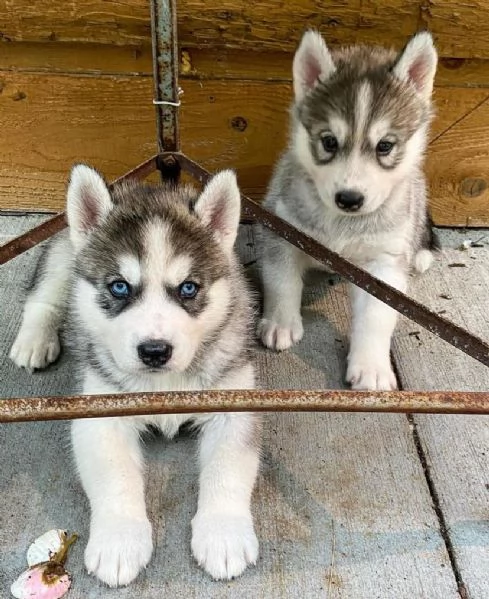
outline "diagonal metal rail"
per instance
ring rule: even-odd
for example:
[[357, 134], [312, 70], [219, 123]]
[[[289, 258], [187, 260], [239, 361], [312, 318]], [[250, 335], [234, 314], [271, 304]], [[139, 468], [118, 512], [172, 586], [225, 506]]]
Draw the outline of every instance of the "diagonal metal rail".
[[[461, 327], [437, 314], [413, 299], [345, 259], [307, 235], [298, 230], [288, 222], [273, 214], [249, 198], [242, 196], [242, 208], [244, 213], [258, 222], [337, 273], [402, 314], [485, 365], [489, 367], [489, 345], [484, 341]], [[183, 168], [195, 176], [200, 182], [205, 183], [211, 175], [201, 166], [182, 154], [176, 156]]]
[[[64, 211], [53, 217], [48, 219], [36, 227], [0, 246], [0, 266], [24, 252], [34, 247], [60, 231], [67, 226]], [[110, 186], [127, 179], [134, 178], [143, 179], [156, 170], [157, 155], [149, 159], [117, 179]]]
[[[300, 231], [286, 221], [270, 212], [246, 196], [242, 196], [242, 208], [244, 215], [265, 226], [318, 261], [402, 314], [463, 352], [489, 367], [489, 344], [480, 338], [438, 314], [364, 270], [355, 265]], [[63, 214], [60, 214], [0, 247], [0, 265], [20, 254], [63, 228], [66, 224]], [[144, 178], [163, 164], [176, 161], [182, 169], [190, 174], [203, 184], [211, 177], [211, 173], [182, 153], [166, 152], [151, 158], [115, 181], [114, 183], [129, 178]]]

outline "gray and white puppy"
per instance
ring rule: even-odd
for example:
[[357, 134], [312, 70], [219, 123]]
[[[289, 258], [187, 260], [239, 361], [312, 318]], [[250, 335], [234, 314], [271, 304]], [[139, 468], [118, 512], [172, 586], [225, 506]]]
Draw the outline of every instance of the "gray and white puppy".
[[[309, 31], [304, 36], [293, 61], [294, 102], [289, 147], [277, 164], [265, 201], [266, 207], [328, 247], [400, 290], [405, 291], [411, 268], [423, 273], [430, 265], [436, 244], [427, 212], [427, 199], [422, 165], [432, 113], [431, 98], [437, 58], [431, 35], [425, 32], [415, 35], [401, 53], [374, 47], [356, 46], [330, 51], [319, 33]], [[266, 347], [278, 350], [287, 349], [303, 337], [300, 308], [304, 272], [319, 265], [299, 250], [265, 230], [262, 234], [261, 259], [264, 294], [264, 314], [257, 331]], [[390, 364], [390, 344], [397, 317], [396, 312], [357, 287], [351, 286], [353, 316], [346, 379], [356, 389], [394, 389], [397, 380]]]
[[[190, 187], [152, 187], [133, 182], [118, 184], [111, 191], [97, 172], [81, 164], [73, 169], [67, 195], [68, 233], [51, 245], [25, 307], [22, 325], [10, 354], [16, 364], [30, 369], [44, 367], [55, 359], [60, 351], [58, 332], [67, 307], [67, 329], [72, 336], [83, 378], [83, 394], [154, 391], [254, 388], [254, 371], [250, 356], [252, 302], [233, 248], [239, 224], [240, 196], [234, 173], [225, 170], [212, 179], [200, 195]], [[152, 553], [152, 528], [146, 512], [143, 475], [144, 466], [139, 436], [148, 425], [155, 425], [171, 438], [187, 420], [200, 429], [200, 482], [198, 508], [192, 522], [192, 552], [199, 564], [215, 579], [235, 577], [258, 558], [258, 545], [249, 504], [258, 468], [260, 420], [255, 414], [226, 414], [170, 415], [74, 420], [72, 438], [76, 463], [91, 506], [90, 534], [85, 553], [86, 568], [110, 586], [127, 585], [149, 561]]]

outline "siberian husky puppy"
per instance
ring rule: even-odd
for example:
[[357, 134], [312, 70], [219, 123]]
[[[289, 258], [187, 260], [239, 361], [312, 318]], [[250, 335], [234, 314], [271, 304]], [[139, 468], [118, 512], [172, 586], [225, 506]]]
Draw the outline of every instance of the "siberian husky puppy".
[[[22, 325], [10, 354], [17, 365], [31, 369], [45, 367], [57, 357], [60, 347], [57, 331], [65, 318], [83, 380], [83, 394], [127, 392], [254, 388], [254, 372], [250, 357], [250, 333], [252, 310], [249, 292], [233, 249], [240, 217], [240, 195], [234, 173], [225, 170], [211, 179], [201, 194], [190, 187], [148, 186], [133, 182], [120, 183], [110, 189], [97, 172], [81, 164], [73, 169], [67, 195], [68, 232], [52, 243], [38, 270], [38, 277], [25, 306]], [[192, 521], [192, 551], [198, 563], [215, 579], [228, 579], [238, 575], [258, 558], [258, 544], [249, 507], [259, 463], [260, 418], [250, 413], [220, 413], [85, 419], [72, 422], [72, 440], [77, 467], [91, 506], [90, 535], [84, 556], [87, 569], [110, 586], [127, 585], [149, 562], [152, 552], [152, 528], [145, 509], [142, 450], [139, 437], [149, 424], [160, 428], [165, 435], [173, 437], [185, 421], [200, 429], [200, 485], [197, 511]]]
[[[377, 47], [354, 46], [331, 51], [318, 33], [309, 31], [304, 36], [293, 61], [293, 79], [295, 98], [291, 111], [291, 130], [289, 147], [277, 163], [264, 206], [325, 245], [401, 291], [406, 291], [410, 270], [422, 272], [429, 267], [436, 244], [427, 210], [427, 199], [422, 166], [432, 112], [431, 98], [437, 58], [431, 35], [425, 32], [416, 34], [401, 53]], [[257, 332], [265, 346], [277, 350], [285, 350], [302, 339], [301, 300], [304, 272], [320, 265], [299, 250], [268, 231], [263, 229], [261, 255], [265, 310]], [[397, 318], [395, 311], [357, 287], [351, 286], [353, 315], [346, 378], [355, 389], [396, 389], [396, 378], [390, 363], [390, 345]]]

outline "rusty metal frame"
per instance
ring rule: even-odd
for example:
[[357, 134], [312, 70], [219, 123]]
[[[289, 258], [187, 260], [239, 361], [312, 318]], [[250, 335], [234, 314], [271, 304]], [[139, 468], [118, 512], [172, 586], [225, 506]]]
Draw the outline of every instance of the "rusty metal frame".
[[152, 393], [129, 393], [106, 395], [82, 395], [55, 397], [17, 398], [0, 400], [0, 422], [11, 422], [142, 415], [223, 412], [269, 412], [278, 411], [295, 412], [299, 411], [344, 412], [478, 414], [486, 413], [489, 402], [489, 392], [405, 391], [374, 392], [345, 390], [203, 390], [205, 391]]
[[[11, 398], [0, 402], [0, 422], [12, 422], [129, 415], [237, 411], [322, 411], [489, 414], [489, 392], [406, 391], [364, 392], [345, 390], [244, 390], [236, 391], [210, 390], [204, 391], [123, 394], [107, 395]], [[489, 344], [444, 318], [339, 256], [267, 210], [246, 196], [242, 196], [243, 214], [271, 230], [341, 275], [460, 350], [486, 365], [489, 365]], [[117, 180], [121, 181], [127, 178], [143, 179], [164, 165], [183, 170], [204, 184], [211, 175], [208, 171], [182, 153], [165, 152], [154, 156]], [[21, 254], [66, 226], [64, 214], [59, 214], [0, 247], [0, 265]]]
[[[10, 398], [0, 402], [0, 422], [13, 422], [131, 415], [236, 411], [326, 411], [430, 413], [489, 414], [489, 392], [392, 391], [376, 392], [341, 390], [207, 390], [203, 391], [70, 396]], [[208, 171], [179, 151], [178, 106], [179, 102], [177, 46], [176, 35], [176, 0], [150, 0], [154, 58], [155, 103], [157, 111], [157, 138], [160, 152], [118, 179], [135, 178], [143, 179], [158, 169], [164, 177], [176, 180], [181, 170], [190, 174], [201, 183], [205, 183], [210, 175]], [[399, 312], [485, 365], [489, 367], [489, 345], [481, 339], [437, 314], [346, 260], [247, 197], [242, 196], [243, 216], [268, 228], [323, 264]], [[65, 216], [63, 212], [0, 247], [0, 265], [5, 263], [52, 236], [66, 226]]]

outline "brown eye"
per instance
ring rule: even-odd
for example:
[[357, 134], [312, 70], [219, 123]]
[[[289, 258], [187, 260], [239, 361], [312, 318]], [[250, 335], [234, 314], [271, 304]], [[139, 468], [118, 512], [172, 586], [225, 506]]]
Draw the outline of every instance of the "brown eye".
[[395, 144], [393, 142], [386, 140], [380, 140], [377, 145], [376, 147], [376, 151], [379, 156], [386, 156], [390, 154]]
[[338, 140], [334, 135], [330, 134], [326, 134], [321, 137], [321, 141], [323, 148], [327, 153], [332, 154], [336, 153], [338, 149]]

